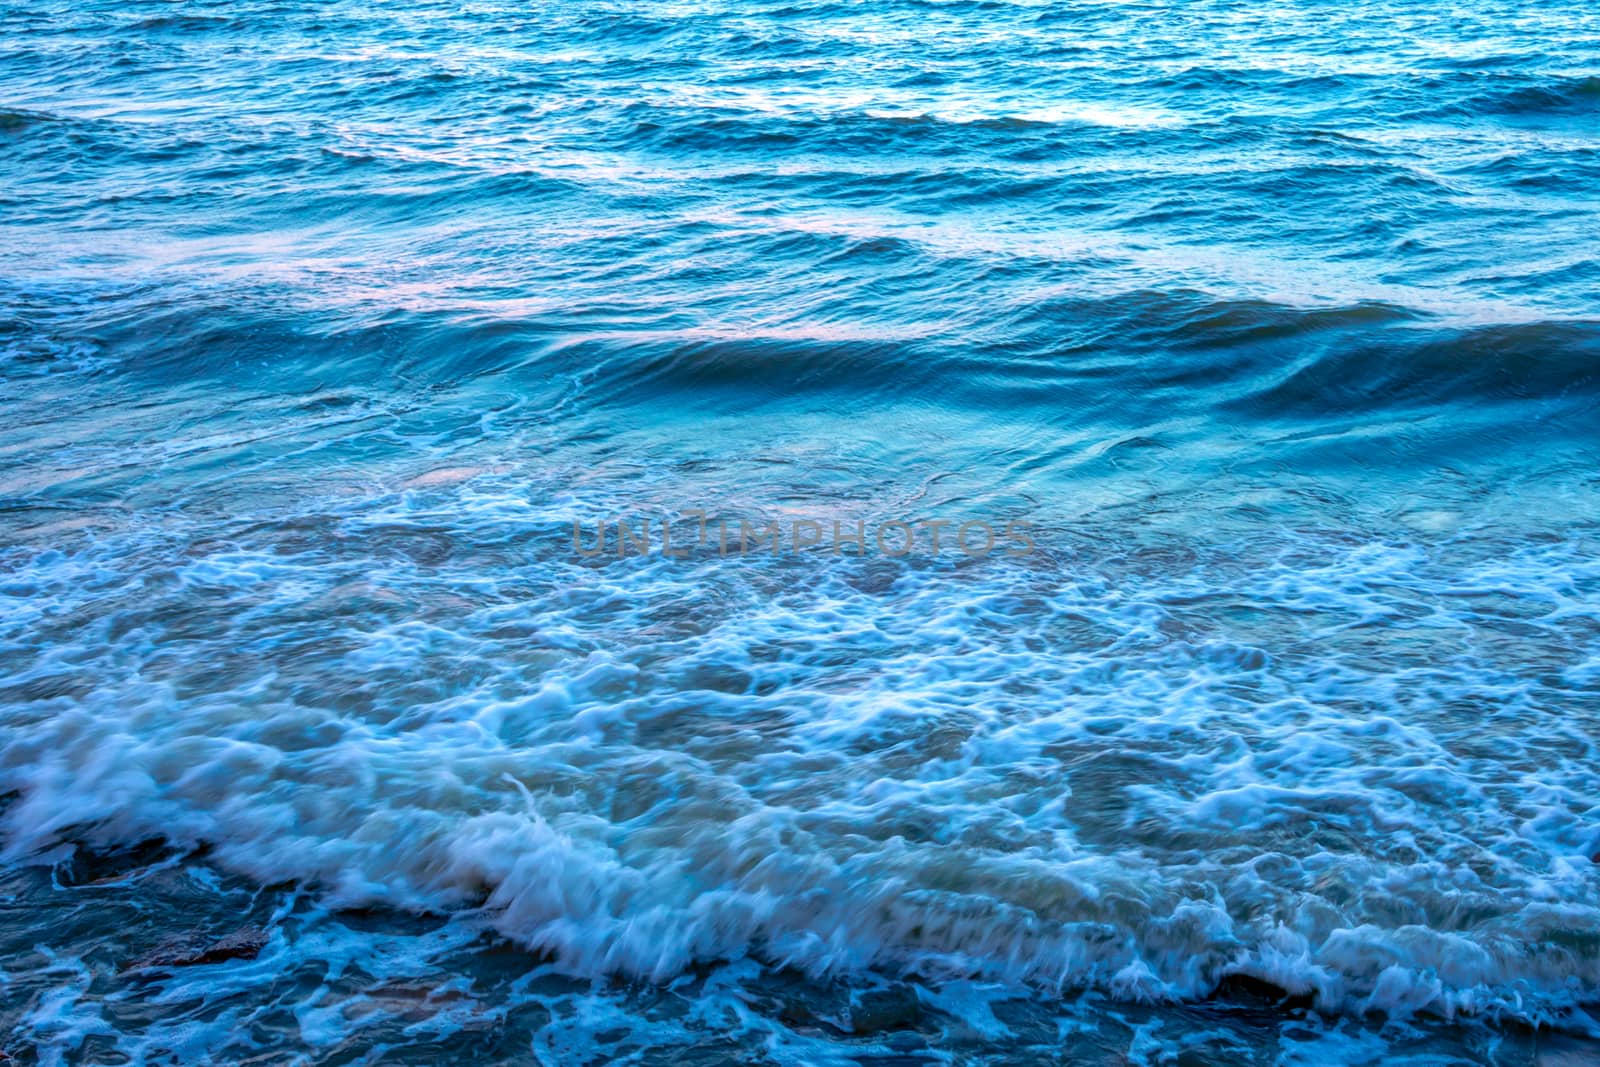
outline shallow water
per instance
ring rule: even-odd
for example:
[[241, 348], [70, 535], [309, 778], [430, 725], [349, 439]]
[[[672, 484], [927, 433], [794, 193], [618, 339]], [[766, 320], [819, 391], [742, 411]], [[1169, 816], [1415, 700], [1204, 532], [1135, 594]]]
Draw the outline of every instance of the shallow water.
[[[1600, 1029], [1600, 478], [1600, 14], [1577, 2], [1528, 5], [1004, 3], [185, 4], [116, 2], [7, 7], [0, 43], [0, 916], [0, 1020], [12, 1056], [40, 1062], [1373, 1063], [1583, 1063]], [[197, 958], [233, 935], [253, 952]]]

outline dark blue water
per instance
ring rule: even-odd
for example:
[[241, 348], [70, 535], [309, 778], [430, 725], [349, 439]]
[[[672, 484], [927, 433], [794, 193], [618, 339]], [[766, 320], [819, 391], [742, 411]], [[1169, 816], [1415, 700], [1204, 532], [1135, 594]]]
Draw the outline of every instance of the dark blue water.
[[803, 1064], [1590, 1062], [1600, 979], [1600, 14], [1587, 4], [929, 2], [179, 3], [122, 1], [0, 7], [0, 1021], [12, 1056], [37, 1063], [766, 1063]]

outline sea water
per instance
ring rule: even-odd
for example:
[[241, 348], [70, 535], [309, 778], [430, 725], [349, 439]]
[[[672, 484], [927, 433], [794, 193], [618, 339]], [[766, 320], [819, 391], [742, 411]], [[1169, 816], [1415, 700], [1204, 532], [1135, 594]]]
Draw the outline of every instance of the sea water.
[[807, 1064], [1588, 1062], [1600, 975], [1600, 8], [1575, 0], [1511, 3], [986, 0], [42, 2], [3, 8], [0, 69], [0, 1015], [11, 1055], [36, 1063], [750, 1063]]

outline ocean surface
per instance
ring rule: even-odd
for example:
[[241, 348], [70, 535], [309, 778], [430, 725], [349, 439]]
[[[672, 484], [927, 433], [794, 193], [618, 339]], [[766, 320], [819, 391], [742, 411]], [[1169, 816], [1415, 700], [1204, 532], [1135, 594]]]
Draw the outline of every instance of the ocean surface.
[[1600, 8], [1589, 2], [915, 0], [38, 2], [0, 5], [0, 1039], [14, 1063], [855, 1065], [1600, 1063]]

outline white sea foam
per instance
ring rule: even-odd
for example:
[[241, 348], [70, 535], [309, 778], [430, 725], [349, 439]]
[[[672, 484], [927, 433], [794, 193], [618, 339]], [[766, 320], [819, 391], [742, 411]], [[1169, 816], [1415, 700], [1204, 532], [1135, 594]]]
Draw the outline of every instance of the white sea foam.
[[[1553, 1018], [1600, 992], [1596, 891], [1591, 670], [1600, 567], [1562, 543], [1522, 547], [1505, 556], [1469, 542], [1385, 547], [1286, 534], [1278, 544], [1218, 545], [1178, 571], [1136, 554], [957, 567], [844, 560], [583, 563], [558, 551], [567, 504], [543, 508], [460, 485], [433, 499], [411, 493], [337, 517], [331, 543], [209, 548], [150, 531], [14, 561], [6, 589], [11, 692], [41, 687], [5, 721], [2, 783], [20, 794], [4, 816], [13, 861], [68, 839], [101, 846], [158, 836], [211, 847], [216, 863], [265, 883], [299, 880], [333, 903], [482, 910], [497, 928], [573, 973], [670, 980], [697, 964], [752, 956], [819, 975], [908, 974], [1037, 990], [1096, 988], [1132, 1002], [1205, 996], [1228, 974], [1250, 975], [1338, 1010]], [[435, 529], [455, 547], [442, 561], [417, 564], [393, 530]], [[495, 516], [492, 533], [461, 525], [462, 513]], [[67, 663], [78, 688], [49, 696]]]

